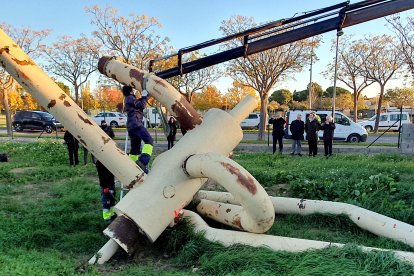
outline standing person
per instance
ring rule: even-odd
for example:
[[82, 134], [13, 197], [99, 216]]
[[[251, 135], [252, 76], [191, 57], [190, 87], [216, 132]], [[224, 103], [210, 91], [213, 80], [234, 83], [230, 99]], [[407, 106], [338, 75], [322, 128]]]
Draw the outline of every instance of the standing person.
[[[141, 93], [141, 98], [137, 99], [132, 92], [132, 86], [124, 86], [122, 90], [123, 94], [125, 97], [125, 110], [127, 114], [127, 125], [128, 133], [131, 138], [131, 149], [130, 158], [135, 161], [140, 168], [146, 173], [148, 173], [148, 164], [150, 160], [152, 154], [153, 148], [153, 140], [147, 129], [145, 128], [143, 123], [144, 115], [143, 110], [146, 108], [148, 92], [144, 89]], [[137, 142], [142, 140], [144, 141], [144, 145], [142, 148], [141, 154], [138, 157], [137, 153], [140, 152], [140, 144]]]
[[273, 155], [276, 151], [276, 144], [278, 141], [279, 145], [279, 153], [283, 153], [283, 137], [285, 133], [284, 132], [284, 126], [286, 122], [282, 117], [281, 113], [279, 113], [278, 112], [276, 120], [275, 118], [270, 118], [268, 122], [268, 123], [273, 125], [273, 129], [272, 133], [273, 139]]
[[304, 138], [304, 135], [305, 125], [301, 118], [301, 114], [297, 114], [297, 116], [296, 120], [292, 121], [291, 125], [290, 126], [290, 130], [292, 134], [293, 143], [292, 146], [292, 151], [291, 155], [293, 155], [297, 154], [302, 157], [301, 150], [301, 140], [305, 139]]
[[317, 148], [318, 140], [318, 132], [320, 128], [320, 119], [318, 115], [317, 117], [315, 112], [311, 112], [309, 115], [308, 119], [306, 120], [305, 129], [309, 147], [309, 156], [313, 156], [314, 157], [317, 155], [318, 147]]
[[333, 121], [332, 123], [332, 117], [327, 115], [326, 120], [321, 126], [322, 131], [323, 129], [323, 136], [325, 155], [327, 157], [332, 156], [332, 144], [333, 142], [335, 125]]
[[[116, 214], [114, 208], [116, 202], [115, 198], [116, 194], [115, 183], [115, 178], [113, 174], [98, 160], [96, 162], [96, 166], [98, 174], [101, 191], [102, 213], [103, 219], [108, 222], [116, 218]], [[115, 136], [113, 131], [111, 127], [107, 125], [106, 121], [101, 121], [101, 128], [112, 140]]]
[[176, 124], [175, 118], [172, 116], [171, 116], [168, 122], [169, 129], [169, 133], [167, 137], [168, 145], [168, 149], [172, 148], [174, 146], [174, 142], [176, 138], [177, 127]]
[[[85, 146], [81, 146], [83, 147], [83, 155], [84, 165], [86, 165], [88, 160], [88, 150]], [[96, 160], [93, 154], [91, 154], [91, 159], [93, 164], [97, 163], [96, 162]]]
[[69, 160], [70, 166], [75, 166], [79, 164], [78, 155], [79, 143], [72, 134], [68, 131], [66, 131], [63, 138], [68, 148]]

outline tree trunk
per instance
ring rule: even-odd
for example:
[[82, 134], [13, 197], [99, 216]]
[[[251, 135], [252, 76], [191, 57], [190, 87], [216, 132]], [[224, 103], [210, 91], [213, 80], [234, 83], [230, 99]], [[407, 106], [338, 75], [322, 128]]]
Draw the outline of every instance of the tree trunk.
[[384, 92], [385, 85], [381, 84], [380, 85], [380, 94], [377, 107], [376, 118], [375, 122], [374, 133], [377, 133], [378, 131], [379, 122], [381, 111], [382, 103]]
[[260, 96], [261, 101], [260, 118], [260, 122], [258, 136], [258, 140], [260, 141], [264, 140], [265, 127], [266, 127], [268, 101], [268, 96], [267, 98], [268, 93], [263, 93], [261, 97]]
[[7, 131], [7, 135], [11, 136], [12, 134], [12, 125], [10, 109], [9, 104], [8, 97], [8, 93], [6, 89], [3, 90], [3, 95], [2, 100], [5, 111], [6, 121]]
[[357, 122], [358, 120], [358, 113], [357, 115], [358, 109], [358, 97], [356, 89], [354, 89], [354, 96], [353, 94], [354, 101], [354, 105], [353, 109], [354, 113], [354, 122]]
[[78, 105], [79, 106], [80, 106], [79, 97], [79, 87], [76, 83], [74, 86], [75, 92], [75, 101]]

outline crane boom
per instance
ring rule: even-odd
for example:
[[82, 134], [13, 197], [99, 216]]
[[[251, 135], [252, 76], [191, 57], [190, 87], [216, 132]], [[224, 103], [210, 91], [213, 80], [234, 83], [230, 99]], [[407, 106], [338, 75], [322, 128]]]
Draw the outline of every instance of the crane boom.
[[[290, 43], [325, 33], [334, 30], [338, 30], [368, 21], [404, 11], [414, 8], [414, 0], [365, 0], [351, 5], [349, 1], [318, 10], [306, 13], [296, 17], [274, 21], [248, 30], [221, 38], [207, 41], [199, 44], [181, 49], [175, 54], [151, 60], [149, 71], [152, 71], [154, 62], [174, 56], [178, 57], [177, 66], [166, 70], [154, 73], [158, 76], [165, 79], [184, 74], [201, 69], [237, 58], [244, 57]], [[186, 63], [182, 63], [182, 58], [183, 54], [191, 52], [239, 38], [243, 37], [243, 45], [198, 59]]]

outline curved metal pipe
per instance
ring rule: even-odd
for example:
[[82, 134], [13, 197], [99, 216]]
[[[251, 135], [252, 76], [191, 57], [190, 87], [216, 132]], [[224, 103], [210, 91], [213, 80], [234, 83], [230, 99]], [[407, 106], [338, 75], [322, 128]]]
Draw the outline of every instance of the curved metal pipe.
[[252, 175], [242, 167], [234, 161], [221, 155], [213, 153], [191, 155], [184, 164], [184, 171], [192, 177], [201, 178], [211, 178], [229, 191], [241, 204], [242, 208], [237, 206], [217, 203], [212, 201], [199, 203], [197, 211], [225, 224], [250, 232], [259, 233], [264, 233], [273, 225], [274, 219], [274, 208], [266, 192]]
[[[374, 234], [402, 242], [414, 248], [414, 226], [365, 209], [354, 205], [338, 202], [292, 198], [276, 197], [269, 197], [274, 207], [276, 214], [295, 214], [304, 215], [317, 214], [344, 215], [354, 222], [357, 226]], [[208, 200], [239, 205], [239, 201], [229, 193], [206, 191], [199, 191], [197, 195], [198, 199]]]
[[[184, 210], [184, 217], [188, 219], [194, 226], [195, 231], [204, 234], [205, 238], [213, 242], [218, 242], [225, 246], [230, 246], [236, 244], [241, 244], [256, 247], [266, 247], [272, 250], [277, 251], [300, 252], [308, 250], [329, 248], [332, 246], [341, 247], [345, 244], [318, 241], [284, 237], [250, 233], [218, 229], [213, 228], [208, 226], [206, 222], [197, 214], [188, 210]], [[359, 246], [364, 252], [377, 251], [389, 251], [394, 253], [397, 258], [410, 263], [414, 266], [414, 253], [410, 252], [389, 250], [370, 247]]]

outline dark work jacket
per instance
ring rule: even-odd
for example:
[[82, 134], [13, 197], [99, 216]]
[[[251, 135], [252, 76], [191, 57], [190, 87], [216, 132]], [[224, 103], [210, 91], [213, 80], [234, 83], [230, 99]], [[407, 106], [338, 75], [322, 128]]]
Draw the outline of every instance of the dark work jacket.
[[331, 122], [328, 124], [325, 123], [321, 125], [321, 129], [323, 130], [323, 140], [333, 140], [334, 136], [335, 123]]
[[282, 117], [276, 119], [272, 118], [269, 119], [269, 124], [272, 124], [273, 126], [273, 128], [272, 135], [278, 137], [283, 137], [285, 133], [284, 132], [284, 126], [286, 122]]
[[311, 121], [307, 119], [306, 122], [305, 126], [305, 130], [307, 135], [307, 140], [310, 141], [317, 141], [318, 139], [318, 132], [320, 128], [320, 126], [319, 122], [315, 119], [312, 121]]
[[127, 126], [128, 130], [143, 126], [143, 120], [144, 116], [143, 111], [145, 109], [147, 102], [147, 97], [143, 97], [137, 100], [133, 94], [129, 95], [125, 98], [125, 110], [127, 114]]
[[79, 148], [79, 143], [77, 139], [68, 131], [66, 131], [63, 138], [65, 142], [69, 148]]
[[109, 126], [104, 126], [102, 125], [100, 126], [103, 131], [111, 138], [113, 139], [115, 136], [115, 135], [112, 128]]
[[174, 122], [175, 123], [168, 122], [169, 129], [169, 133], [167, 137], [170, 140], [175, 140], [177, 129], [176, 123]]
[[292, 139], [295, 140], [303, 140], [304, 138], [305, 123], [301, 120], [297, 120], [297, 119], [293, 121], [292, 122], [290, 126], [290, 130], [292, 134]]

